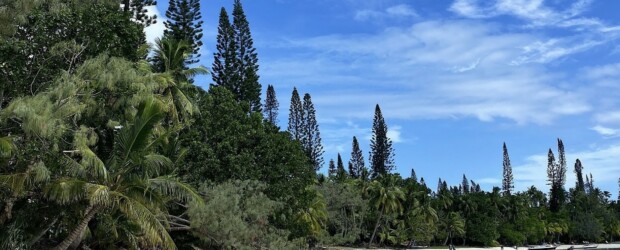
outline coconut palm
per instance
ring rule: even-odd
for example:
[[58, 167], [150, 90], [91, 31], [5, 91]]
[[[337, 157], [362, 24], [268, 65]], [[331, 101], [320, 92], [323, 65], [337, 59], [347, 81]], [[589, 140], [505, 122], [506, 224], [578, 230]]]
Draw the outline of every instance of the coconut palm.
[[461, 217], [459, 213], [453, 212], [449, 212], [441, 221], [440, 225], [442, 229], [446, 231], [447, 235], [443, 245], [447, 245], [448, 241], [452, 242], [453, 235], [459, 236], [465, 234], [465, 220]]
[[161, 155], [154, 153], [153, 149], [157, 144], [153, 137], [153, 132], [163, 116], [162, 104], [154, 100], [148, 100], [141, 104], [136, 118], [132, 124], [121, 129], [115, 137], [113, 154], [105, 162], [97, 157], [88, 147], [82, 145], [70, 155], [65, 157], [67, 176], [54, 181], [47, 185], [44, 189], [45, 198], [63, 205], [78, 205], [87, 200], [87, 204], [78, 223], [54, 249], [59, 250], [67, 249], [73, 242], [80, 241], [89, 222], [99, 214], [120, 214], [128, 221], [139, 227], [139, 239], [144, 245], [166, 249], [176, 249], [175, 245], [167, 231], [169, 227], [167, 219], [166, 202], [174, 198], [179, 199], [184, 202], [201, 201], [200, 197], [192, 188], [173, 177], [165, 175], [172, 165], [172, 161]]
[[380, 226], [383, 219], [384, 219], [384, 215], [396, 213], [401, 214], [403, 210], [402, 202], [405, 198], [404, 192], [398, 187], [394, 185], [393, 181], [394, 177], [389, 175], [384, 177], [379, 177], [384, 183], [377, 180], [372, 181], [369, 185], [366, 190], [370, 197], [370, 203], [376, 209], [378, 214], [376, 223], [370, 240], [369, 245], [374, 241], [377, 231]]
[[166, 38], [162, 39], [157, 39], [155, 43], [154, 55], [152, 59], [153, 65], [153, 71], [162, 73], [159, 78], [161, 83], [160, 93], [164, 98], [166, 106], [174, 121], [177, 123], [180, 121], [186, 121], [190, 115], [194, 112], [194, 106], [188, 98], [186, 92], [194, 86], [189, 81], [194, 76], [208, 73], [207, 69], [201, 66], [193, 68], [188, 68], [185, 64], [186, 59], [191, 55], [191, 47], [187, 42]]

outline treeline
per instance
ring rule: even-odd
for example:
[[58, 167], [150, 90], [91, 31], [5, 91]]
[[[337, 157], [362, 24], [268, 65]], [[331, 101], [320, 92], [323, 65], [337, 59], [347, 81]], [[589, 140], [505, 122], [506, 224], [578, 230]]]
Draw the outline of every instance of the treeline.
[[[234, 0], [231, 16], [224, 7], [220, 12], [213, 66], [209, 70], [199, 65], [202, 42], [202, 19], [199, 0], [169, 0], [165, 35], [151, 47], [146, 44], [143, 29], [157, 21], [157, 17], [148, 15], [145, 8], [156, 4], [153, 0], [108, 0], [92, 2], [64, 0], [20, 0], [2, 4], [0, 12], [0, 249], [256, 249], [300, 249], [319, 245], [408, 244], [424, 245], [459, 244], [484, 245], [538, 243], [544, 241], [610, 241], [620, 235], [619, 207], [609, 194], [594, 187], [592, 175], [583, 178], [581, 162], [574, 163], [578, 181], [569, 191], [564, 190], [566, 169], [563, 145], [559, 140], [558, 162], [549, 151], [550, 196], [535, 188], [515, 193], [507, 149], [504, 144], [504, 186], [489, 192], [482, 191], [479, 185], [463, 176], [462, 184], [451, 186], [440, 179], [436, 189], [429, 188], [423, 178], [418, 179], [414, 170], [408, 179], [392, 173], [395, 154], [380, 107], [376, 105], [367, 167], [358, 139], [353, 136], [351, 157], [346, 167], [341, 155], [329, 161], [327, 175], [317, 174], [325, 163], [316, 111], [309, 93], [300, 96], [296, 88], [292, 92], [287, 131], [278, 127], [279, 104], [273, 85], [267, 85], [265, 101], [261, 101], [262, 86], [259, 75], [258, 55], [254, 47], [249, 24], [240, 1]], [[195, 85], [196, 75], [211, 74], [212, 82], [207, 90]]]

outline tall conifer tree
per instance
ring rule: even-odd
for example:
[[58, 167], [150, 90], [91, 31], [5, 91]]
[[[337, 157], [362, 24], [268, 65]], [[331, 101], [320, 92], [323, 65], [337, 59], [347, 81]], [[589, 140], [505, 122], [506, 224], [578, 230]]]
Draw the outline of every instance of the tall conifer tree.
[[465, 194], [469, 193], [470, 189], [469, 184], [469, 182], [466, 176], [464, 175], [466, 174], [463, 174], [463, 178], [461, 186], [463, 194]]
[[202, 38], [202, 26], [203, 22], [200, 10], [200, 0], [170, 0], [168, 9], [166, 12], [167, 21], [165, 21], [166, 30], [164, 32], [164, 37], [170, 39], [187, 41], [186, 42], [191, 45], [191, 54], [186, 61], [186, 65], [197, 63], [200, 56], [199, 52], [200, 48], [203, 44], [201, 40]]
[[303, 119], [304, 119], [302, 103], [296, 88], [294, 88], [292, 93], [289, 111], [288, 127], [287, 130], [291, 135], [292, 139], [296, 140], [301, 141], [303, 133]]
[[275, 91], [273, 86], [272, 85], [268, 85], [267, 89], [265, 102], [263, 111], [265, 119], [271, 123], [275, 125], [278, 121], [277, 120], [279, 104], [277, 100]]
[[[559, 138], [558, 140], [558, 146], [559, 160], [560, 161], [556, 162], [554, 155], [551, 149], [549, 149], [548, 154], [548, 166], [547, 170], [549, 185], [551, 186], [550, 190], [549, 207], [551, 212], [558, 212], [564, 202], [565, 196], [564, 184], [566, 171], [565, 164], [564, 150], [562, 142]], [[564, 166], [561, 166], [563, 162]]]
[[239, 99], [248, 102], [252, 111], [257, 112], [261, 112], [261, 102], [260, 98], [261, 90], [261, 85], [259, 82], [258, 68], [259, 70], [257, 53], [254, 48], [248, 21], [241, 4], [240, 0], [235, 0], [233, 10], [233, 25], [232, 25], [235, 35], [235, 40], [237, 52], [238, 67], [239, 83]]
[[513, 178], [512, 169], [506, 144], [504, 142], [503, 147], [503, 177], [502, 188], [504, 192], [504, 194], [509, 195], [511, 195], [511, 191], [514, 189]]
[[333, 159], [330, 159], [329, 163], [328, 172], [328, 176], [332, 177], [335, 176], [335, 175], [337, 171], [335, 163]]
[[131, 12], [131, 15], [135, 21], [145, 26], [149, 26], [156, 23], [157, 15], [148, 15], [146, 7], [151, 6], [156, 6], [157, 2], [154, 0], [120, 0], [123, 7], [124, 12]]
[[582, 172], [583, 168], [581, 161], [578, 159], [577, 158], [574, 167], [574, 172], [576, 175], [576, 190], [581, 191], [585, 191], [585, 187], [584, 183], [583, 176]]
[[323, 163], [322, 155], [324, 151], [321, 143], [321, 139], [320, 135], [319, 128], [316, 118], [316, 112], [310, 96], [307, 92], [303, 97], [302, 112], [302, 134], [301, 141], [304, 148], [314, 167], [315, 171], [318, 171], [321, 167]]
[[354, 135], [352, 143], [352, 149], [350, 161], [349, 161], [352, 167], [351, 166], [350, 173], [349, 173], [351, 177], [356, 178], [360, 177], [362, 174], [363, 169], [365, 168], [365, 164], [362, 151], [360, 148], [357, 138]]
[[411, 178], [416, 184], [418, 181], [418, 179], [415, 171], [412, 167], [411, 172]]
[[370, 149], [370, 161], [372, 169], [372, 176], [374, 177], [388, 173], [394, 168], [393, 161], [394, 154], [391, 140], [387, 136], [388, 129], [383, 117], [381, 110], [378, 104], [376, 106], [372, 129], [372, 135]]
[[338, 180], [342, 181], [346, 179], [347, 175], [347, 171], [345, 170], [344, 166], [340, 153], [338, 153], [337, 156], [337, 176]]
[[214, 82], [214, 85], [226, 87], [235, 97], [239, 97], [239, 85], [238, 87], [239, 78], [237, 72], [238, 62], [236, 54], [237, 46], [235, 42], [235, 34], [229, 19], [229, 15], [223, 6], [220, 11], [216, 47], [216, 51], [214, 54], [214, 60], [212, 68], [212, 78]]

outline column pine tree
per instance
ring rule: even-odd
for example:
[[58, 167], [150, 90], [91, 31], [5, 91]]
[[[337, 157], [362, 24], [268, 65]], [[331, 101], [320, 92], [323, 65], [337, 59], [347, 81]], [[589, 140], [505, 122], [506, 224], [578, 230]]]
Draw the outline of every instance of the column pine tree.
[[273, 86], [272, 85], [268, 85], [267, 89], [265, 102], [263, 111], [264, 117], [266, 120], [275, 125], [278, 121], [277, 122], [278, 110], [279, 104], [277, 100], [275, 91]]
[[512, 169], [509, 157], [507, 148], [505, 142], [503, 145], [503, 177], [502, 188], [504, 192], [504, 194], [509, 195], [511, 195], [511, 191], [514, 189], [513, 178]]
[[170, 39], [181, 41], [182, 40], [191, 45], [191, 55], [185, 60], [186, 65], [197, 63], [201, 55], [199, 53], [200, 48], [203, 44], [201, 40], [203, 35], [202, 32], [202, 26], [203, 22], [200, 10], [200, 0], [170, 0], [168, 9], [165, 14], [168, 20], [164, 22], [166, 29], [164, 32], [164, 37]]
[[394, 167], [394, 160], [393, 162], [394, 153], [392, 147], [392, 141], [387, 136], [388, 129], [383, 117], [381, 110], [377, 103], [375, 110], [375, 113], [372, 128], [372, 135], [370, 149], [370, 160], [372, 171], [372, 177], [376, 177], [379, 175], [383, 175], [391, 171]]

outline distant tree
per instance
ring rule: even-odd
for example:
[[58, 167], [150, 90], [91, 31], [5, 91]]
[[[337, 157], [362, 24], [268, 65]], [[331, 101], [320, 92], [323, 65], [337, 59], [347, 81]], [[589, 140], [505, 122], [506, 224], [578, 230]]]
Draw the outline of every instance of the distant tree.
[[567, 164], [565, 154], [564, 146], [562, 140], [558, 138], [557, 140], [558, 144], [558, 183], [562, 188], [563, 190], [566, 180]]
[[443, 182], [441, 178], [439, 176], [437, 188], [436, 191], [436, 193], [440, 193], [442, 191], [443, 187]]
[[201, 55], [199, 53], [200, 48], [203, 44], [201, 40], [202, 38], [202, 26], [203, 22], [200, 10], [200, 0], [169, 0], [169, 5], [165, 15], [169, 19], [164, 22], [166, 29], [164, 32], [164, 37], [181, 41], [185, 41], [191, 46], [191, 53], [186, 60], [186, 65], [197, 63]]
[[394, 168], [394, 160], [393, 162], [394, 153], [392, 147], [392, 141], [387, 136], [388, 129], [378, 104], [375, 106], [375, 112], [372, 129], [372, 135], [370, 149], [370, 161], [372, 169], [372, 176], [374, 177], [388, 173]]
[[291, 135], [292, 139], [296, 140], [301, 141], [303, 134], [303, 127], [304, 113], [302, 105], [298, 92], [296, 88], [294, 88], [292, 93], [290, 105], [289, 110], [288, 131]]
[[214, 82], [214, 85], [225, 87], [236, 96], [239, 96], [240, 90], [238, 85], [239, 79], [237, 71], [238, 64], [237, 55], [237, 45], [235, 42], [235, 34], [229, 19], [228, 13], [226, 12], [225, 8], [221, 7], [219, 18], [218, 32], [216, 40], [216, 51], [214, 54], [214, 61], [212, 67], [212, 78]]
[[149, 26], [157, 22], [157, 15], [148, 15], [146, 7], [151, 6], [156, 6], [158, 1], [152, 0], [120, 0], [123, 5], [123, 9], [125, 13], [131, 13], [132, 18], [137, 22], [145, 26]]
[[338, 153], [337, 156], [337, 171], [336, 173], [338, 180], [342, 181], [346, 179], [347, 177], [347, 173], [344, 167], [344, 166], [340, 153]]
[[350, 162], [352, 167], [349, 173], [351, 177], [356, 178], [360, 177], [364, 168], [365, 168], [365, 164], [362, 151], [360, 148], [359, 144], [356, 137], [354, 135], [352, 143], [352, 149]]
[[275, 125], [278, 122], [277, 118], [278, 114], [278, 110], [279, 104], [276, 98], [276, 94], [273, 85], [268, 85], [267, 90], [263, 113], [266, 120]]
[[574, 167], [574, 172], [576, 175], [576, 190], [581, 191], [585, 191], [585, 186], [582, 173], [583, 167], [581, 161], [578, 159], [577, 158]]
[[411, 179], [415, 182], [417, 183], [418, 181], [418, 179], [415, 171], [412, 167], [411, 172]]
[[469, 182], [465, 175], [466, 174], [463, 174], [463, 178], [461, 186], [463, 194], [465, 194], [469, 193], [470, 190], [469, 186]]
[[504, 194], [509, 195], [511, 195], [511, 191], [514, 189], [513, 178], [512, 169], [508, 152], [505, 142], [503, 145], [503, 177], [502, 188], [504, 192]]
[[310, 96], [307, 92], [303, 99], [302, 109], [303, 113], [302, 128], [302, 134], [301, 141], [304, 148], [314, 167], [315, 171], [319, 170], [323, 164], [323, 160], [322, 155], [324, 151], [321, 143], [321, 139], [318, 124], [316, 120], [316, 112]]
[[565, 192], [564, 188], [566, 171], [566, 163], [563, 143], [561, 139], [558, 139], [558, 150], [559, 158], [557, 163], [555, 159], [554, 155], [551, 149], [549, 149], [548, 156], [548, 169], [547, 167], [548, 180], [551, 187], [550, 194], [549, 205], [550, 211], [554, 212], [558, 212], [564, 202], [565, 198]]
[[328, 176], [332, 177], [336, 175], [337, 172], [336, 165], [333, 159], [330, 159], [329, 163], [328, 172]]
[[259, 70], [257, 53], [254, 48], [248, 21], [242, 7], [240, 0], [235, 0], [233, 8], [233, 22], [232, 27], [234, 31], [236, 47], [237, 51], [236, 55], [238, 63], [237, 73], [239, 76], [239, 99], [248, 102], [250, 105], [250, 109], [254, 112], [261, 112], [261, 102], [260, 98], [261, 90], [261, 85], [259, 82], [258, 68]]

